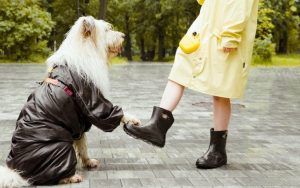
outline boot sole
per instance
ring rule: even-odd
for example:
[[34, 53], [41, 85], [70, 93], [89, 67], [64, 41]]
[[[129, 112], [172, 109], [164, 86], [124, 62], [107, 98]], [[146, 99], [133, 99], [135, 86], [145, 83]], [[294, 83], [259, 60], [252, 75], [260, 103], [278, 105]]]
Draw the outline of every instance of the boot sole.
[[196, 167], [199, 169], [213, 169], [221, 167], [228, 164], [226, 163], [228, 162], [225, 162], [219, 165], [212, 166], [208, 166], [196, 164]]
[[138, 137], [129, 131], [126, 127], [126, 125], [124, 125], [123, 127], [123, 131], [124, 130], [126, 134], [136, 139], [141, 140], [147, 143], [160, 148], [163, 148], [165, 144], [162, 144], [153, 140], [148, 140]]

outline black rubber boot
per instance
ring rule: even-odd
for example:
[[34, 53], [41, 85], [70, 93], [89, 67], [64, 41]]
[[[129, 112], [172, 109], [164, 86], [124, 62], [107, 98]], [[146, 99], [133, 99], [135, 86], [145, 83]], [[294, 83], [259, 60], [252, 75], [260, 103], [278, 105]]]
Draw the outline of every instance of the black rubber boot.
[[152, 115], [150, 121], [143, 126], [137, 126], [126, 124], [128, 125], [124, 125], [124, 131], [129, 135], [135, 138], [140, 139], [144, 141], [159, 147], [164, 147], [165, 143], [166, 134], [168, 130], [172, 125], [174, 121], [173, 117], [172, 112], [169, 111], [159, 107], [154, 106]]
[[210, 144], [208, 149], [206, 153], [196, 161], [196, 164], [197, 168], [206, 169], [218, 168], [219, 167], [227, 164], [226, 144], [227, 134], [227, 130], [225, 131], [216, 131], [215, 132], [213, 128], [210, 131], [210, 136], [211, 136], [210, 140]]

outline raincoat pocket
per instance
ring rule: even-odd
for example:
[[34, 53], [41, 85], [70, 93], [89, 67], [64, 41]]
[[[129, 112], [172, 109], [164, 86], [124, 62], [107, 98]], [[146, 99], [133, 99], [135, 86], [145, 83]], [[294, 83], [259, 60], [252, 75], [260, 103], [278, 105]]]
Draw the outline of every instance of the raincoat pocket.
[[206, 59], [207, 59], [204, 53], [196, 53], [192, 56], [191, 63], [192, 61], [193, 71], [193, 77], [196, 77], [200, 75], [203, 71], [206, 63]]

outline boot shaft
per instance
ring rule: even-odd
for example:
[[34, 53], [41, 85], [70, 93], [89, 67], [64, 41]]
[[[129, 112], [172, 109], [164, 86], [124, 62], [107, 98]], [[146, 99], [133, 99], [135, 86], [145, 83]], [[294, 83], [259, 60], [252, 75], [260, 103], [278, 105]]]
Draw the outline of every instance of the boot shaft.
[[215, 150], [226, 153], [226, 144], [228, 132], [227, 130], [223, 131], [214, 131], [213, 127], [210, 131], [210, 137], [211, 135], [210, 141], [210, 145], [213, 145]]
[[174, 118], [172, 112], [169, 111], [159, 107], [155, 106], [154, 105], [150, 122], [148, 123], [154, 124], [158, 127], [157, 128], [164, 132], [168, 132], [167, 131], [171, 126], [174, 122]]
[[225, 131], [214, 131], [214, 129], [211, 129], [210, 134], [211, 138], [210, 139], [210, 144], [208, 149], [206, 153], [201, 157], [197, 160], [196, 164], [197, 168], [206, 169], [216, 168], [224, 165], [227, 164], [226, 144], [227, 134], [227, 130]]

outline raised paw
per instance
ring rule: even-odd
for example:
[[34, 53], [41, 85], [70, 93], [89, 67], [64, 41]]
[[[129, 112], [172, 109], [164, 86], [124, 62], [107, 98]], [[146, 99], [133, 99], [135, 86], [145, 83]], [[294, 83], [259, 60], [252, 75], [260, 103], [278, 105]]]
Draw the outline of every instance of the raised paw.
[[122, 119], [122, 123], [127, 124], [131, 124], [137, 126], [141, 125], [141, 121], [137, 118], [132, 115], [128, 114], [125, 114]]
[[95, 168], [99, 166], [99, 161], [95, 159], [86, 159], [88, 160], [84, 161], [84, 165], [83, 163], [84, 167], [89, 168]]
[[141, 125], [141, 121], [138, 119], [134, 117], [132, 117], [129, 121], [128, 123], [132, 124], [136, 126], [140, 126]]
[[83, 181], [83, 177], [77, 174], [74, 175], [68, 178], [65, 178], [59, 181], [59, 184], [64, 184], [75, 183], [79, 183]]

